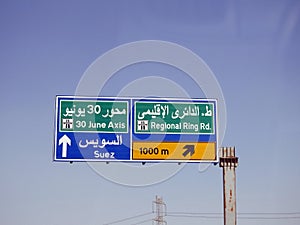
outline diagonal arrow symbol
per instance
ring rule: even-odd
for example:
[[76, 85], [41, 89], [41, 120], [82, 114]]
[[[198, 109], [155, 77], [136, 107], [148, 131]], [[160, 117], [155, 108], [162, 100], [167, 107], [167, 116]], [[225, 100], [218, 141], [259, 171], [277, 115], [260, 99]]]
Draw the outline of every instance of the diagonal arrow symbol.
[[71, 145], [71, 141], [69, 137], [65, 134], [65, 135], [62, 136], [59, 140], [59, 145], [62, 145], [62, 157], [65, 158], [67, 157], [67, 145], [71, 146], [69, 145]]
[[186, 157], [189, 153], [191, 157], [195, 152], [195, 148], [194, 150], [195, 146], [193, 145], [186, 145], [182, 148], [184, 149], [185, 149], [185, 150], [182, 155], [185, 157]]

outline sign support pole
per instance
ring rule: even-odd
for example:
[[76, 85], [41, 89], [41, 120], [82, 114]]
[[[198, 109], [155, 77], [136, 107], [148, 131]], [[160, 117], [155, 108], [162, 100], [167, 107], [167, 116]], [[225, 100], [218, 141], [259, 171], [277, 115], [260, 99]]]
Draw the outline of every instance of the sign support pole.
[[235, 169], [238, 165], [238, 157], [235, 156], [235, 148], [233, 147], [224, 147], [220, 149], [220, 161], [219, 166], [224, 169], [223, 170], [223, 190], [224, 212], [224, 225], [236, 225], [236, 176]]

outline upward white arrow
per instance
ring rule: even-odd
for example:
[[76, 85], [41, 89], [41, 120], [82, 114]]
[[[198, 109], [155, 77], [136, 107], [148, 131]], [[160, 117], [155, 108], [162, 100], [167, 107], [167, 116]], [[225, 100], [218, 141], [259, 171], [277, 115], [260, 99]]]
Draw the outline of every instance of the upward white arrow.
[[62, 157], [65, 158], [67, 157], [67, 145], [71, 146], [69, 145], [71, 145], [71, 140], [67, 135], [63, 135], [59, 140], [59, 145], [63, 144], [62, 145]]

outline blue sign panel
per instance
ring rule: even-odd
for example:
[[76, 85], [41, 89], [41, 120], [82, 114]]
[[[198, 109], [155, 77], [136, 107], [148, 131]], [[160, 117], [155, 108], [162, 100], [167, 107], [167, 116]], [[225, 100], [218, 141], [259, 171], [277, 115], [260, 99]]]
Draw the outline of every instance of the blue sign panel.
[[54, 161], [111, 161], [118, 160], [125, 161], [131, 159], [130, 150], [130, 130], [129, 113], [130, 99], [120, 98], [98, 98], [76, 97], [56, 96], [56, 115]]

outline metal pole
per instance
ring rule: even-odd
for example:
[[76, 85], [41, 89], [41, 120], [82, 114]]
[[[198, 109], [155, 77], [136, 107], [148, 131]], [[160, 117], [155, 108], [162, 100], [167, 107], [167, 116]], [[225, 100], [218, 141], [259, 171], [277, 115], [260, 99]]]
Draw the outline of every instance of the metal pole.
[[236, 178], [235, 169], [238, 165], [238, 157], [235, 156], [235, 148], [233, 147], [224, 147], [220, 149], [220, 161], [219, 165], [223, 168], [223, 190], [224, 212], [224, 225], [236, 225]]

